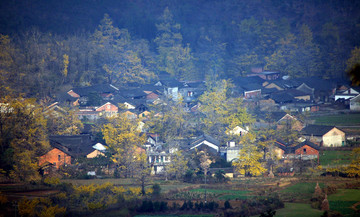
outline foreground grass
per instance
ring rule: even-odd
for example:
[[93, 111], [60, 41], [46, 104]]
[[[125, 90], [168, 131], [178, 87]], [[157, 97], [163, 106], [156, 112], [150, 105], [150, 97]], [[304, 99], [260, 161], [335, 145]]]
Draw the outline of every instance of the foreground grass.
[[324, 125], [328, 125], [347, 126], [352, 126], [359, 125], [360, 123], [360, 113], [355, 113], [353, 114], [347, 114], [333, 115], [325, 116], [315, 117], [315, 124]]
[[[342, 215], [347, 216], [359, 216], [359, 213], [356, 213], [353, 206], [360, 201], [360, 190], [358, 189], [338, 189], [338, 192], [335, 194], [329, 195], [329, 197], [328, 197], [330, 209], [333, 210], [340, 212]], [[355, 208], [359, 209], [359, 205]]]
[[[304, 182], [300, 183], [297, 183], [288, 187], [284, 189], [279, 192], [281, 197], [284, 201], [295, 202], [307, 202], [310, 200], [315, 189], [316, 183], [313, 182], [309, 183]], [[322, 183], [318, 183], [321, 188], [323, 188], [326, 186]]]
[[296, 203], [285, 203], [285, 208], [277, 210], [275, 216], [278, 217], [296, 217], [300, 216], [313, 217], [320, 217], [323, 213], [323, 211], [311, 208], [310, 204]]
[[252, 192], [250, 191], [233, 190], [221, 189], [207, 189], [200, 188], [202, 189], [194, 189], [189, 192], [191, 192], [204, 194], [206, 190], [207, 193], [211, 195], [215, 198], [221, 200], [236, 200], [236, 199], [240, 200], [244, 200], [250, 198], [248, 197], [253, 197], [252, 195], [248, 195]]

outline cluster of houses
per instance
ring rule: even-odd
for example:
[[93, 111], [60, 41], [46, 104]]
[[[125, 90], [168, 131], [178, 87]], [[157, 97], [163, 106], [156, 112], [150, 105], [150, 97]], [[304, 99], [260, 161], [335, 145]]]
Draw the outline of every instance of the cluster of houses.
[[[346, 81], [326, 80], [318, 78], [312, 78], [290, 79], [286, 77], [280, 77], [279, 72], [267, 72], [261, 71], [252, 74], [248, 77], [244, 77], [233, 80], [234, 86], [230, 92], [233, 97], [242, 97], [246, 106], [256, 106], [261, 110], [270, 112], [272, 121], [280, 129], [291, 121], [291, 128], [300, 132], [301, 142], [295, 145], [278, 140], [273, 144], [279, 159], [318, 159], [320, 147], [335, 147], [344, 146], [346, 142], [346, 137], [344, 132], [336, 127], [330, 126], [305, 125], [294, 116], [283, 111], [298, 112], [318, 112], [324, 104], [328, 105], [336, 102], [342, 105], [342, 109], [360, 111], [360, 89], [352, 87]], [[121, 88], [106, 84], [84, 87], [78, 87], [59, 94], [56, 101], [47, 108], [45, 112], [59, 112], [63, 111], [62, 107], [66, 106], [72, 108], [81, 120], [95, 122], [104, 117], [110, 117], [118, 114], [125, 115], [130, 118], [145, 118], [151, 113], [152, 104], [164, 103], [163, 99], [168, 98], [177, 102], [181, 97], [185, 105], [184, 110], [188, 112], [199, 112], [198, 109], [201, 105], [197, 99], [206, 89], [205, 83], [201, 81], [193, 82], [181, 82], [163, 75], [161, 79], [150, 84], [133, 87]], [[171, 141], [172, 145], [162, 143], [157, 134], [150, 134], [141, 128], [147, 136], [147, 142], [144, 146], [154, 174], [162, 174], [165, 165], [171, 162], [171, 156], [174, 151], [181, 149], [185, 152], [206, 148], [209, 152], [230, 162], [238, 158], [239, 145], [234, 142], [222, 144], [210, 135], [199, 135], [198, 137]], [[52, 149], [40, 158], [39, 165], [51, 165], [56, 168], [62, 165], [71, 164], [78, 158], [92, 158], [102, 155], [106, 152], [106, 144], [96, 143], [88, 133], [76, 136], [52, 136], [50, 140]], [[229, 133], [242, 136], [249, 132], [249, 128], [242, 126], [238, 126]], [[258, 119], [267, 119], [259, 114]]]

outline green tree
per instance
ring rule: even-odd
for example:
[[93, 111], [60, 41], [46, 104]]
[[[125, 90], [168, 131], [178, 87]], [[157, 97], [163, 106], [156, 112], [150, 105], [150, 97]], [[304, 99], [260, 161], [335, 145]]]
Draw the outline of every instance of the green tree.
[[266, 170], [262, 165], [259, 160], [261, 159], [263, 155], [254, 144], [246, 144], [241, 147], [239, 151], [239, 155], [237, 160], [233, 162], [233, 165], [238, 172], [243, 175], [248, 176], [258, 176], [265, 172]]
[[[105, 74], [108, 82], [116, 85], [135, 82], [144, 84], [150, 81], [155, 75], [147, 68], [143, 64], [143, 59], [140, 58], [139, 50], [134, 49], [133, 42], [127, 29], [120, 29], [113, 26], [113, 22], [107, 13], [105, 14], [98, 27], [93, 34], [93, 42], [96, 46], [97, 52], [100, 58], [100, 63]], [[145, 55], [145, 52], [141, 53]]]
[[359, 74], [360, 68], [360, 49], [359, 47], [355, 47], [351, 52], [351, 55], [349, 59], [347, 60], [346, 65], [347, 65], [346, 70], [349, 74], [350, 78], [351, 79], [353, 84], [359, 86], [360, 84], [360, 78]]
[[122, 176], [128, 177], [131, 176], [135, 166], [134, 161], [134, 157], [137, 152], [140, 146], [144, 144], [145, 140], [144, 134], [142, 137], [137, 129], [138, 124], [134, 121], [129, 120], [126, 116], [120, 116], [113, 118], [109, 119], [109, 123], [105, 124], [102, 128], [102, 133], [106, 142], [110, 149], [112, 159], [117, 166]]
[[190, 80], [188, 79], [194, 78], [194, 69], [193, 56], [191, 53], [190, 47], [188, 44], [185, 48], [182, 44], [182, 36], [180, 32], [180, 24], [174, 23], [173, 16], [169, 9], [166, 7], [156, 26], [157, 30], [157, 36], [154, 41], [157, 46], [158, 56], [157, 62], [159, 71], [164, 71], [177, 78]]

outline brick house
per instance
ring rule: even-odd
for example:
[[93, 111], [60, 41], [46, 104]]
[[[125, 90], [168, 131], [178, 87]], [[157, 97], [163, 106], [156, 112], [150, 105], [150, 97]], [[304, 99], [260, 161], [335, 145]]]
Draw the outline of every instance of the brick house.
[[71, 165], [71, 161], [72, 159], [71, 154], [67, 151], [65, 147], [64, 147], [59, 143], [54, 141], [50, 141], [50, 144], [52, 148], [45, 154], [39, 157], [39, 166], [45, 165], [46, 163], [50, 163], [51, 165], [57, 169], [59, 169], [60, 166], [67, 165]]

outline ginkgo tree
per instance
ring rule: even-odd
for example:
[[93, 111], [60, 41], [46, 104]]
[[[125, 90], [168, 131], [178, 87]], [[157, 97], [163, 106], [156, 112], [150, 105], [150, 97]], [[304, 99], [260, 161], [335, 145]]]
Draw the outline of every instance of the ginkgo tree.
[[237, 126], [242, 126], [247, 125], [253, 123], [254, 119], [247, 111], [245, 106], [244, 106], [241, 98], [235, 98], [229, 97], [227, 93], [229, 88], [232, 85], [226, 80], [221, 80], [211, 87], [198, 98], [201, 104], [200, 111], [203, 115], [200, 124], [205, 131], [213, 135], [222, 135], [226, 130], [230, 130]]
[[145, 143], [145, 136], [140, 134], [142, 133], [138, 129], [138, 125], [136, 122], [129, 119], [125, 116], [120, 116], [109, 119], [109, 123], [103, 125], [102, 130], [103, 135], [107, 145], [109, 146], [112, 160], [117, 166], [121, 176], [128, 177], [133, 175], [133, 170], [136, 166], [135, 157], [141, 145]]
[[238, 172], [242, 175], [249, 176], [258, 176], [265, 172], [266, 172], [266, 170], [263, 166], [260, 161], [263, 155], [254, 144], [246, 144], [241, 147], [239, 151], [239, 155], [238, 157], [232, 164], [235, 168], [237, 172]]
[[46, 132], [46, 120], [43, 115], [42, 107], [37, 104], [35, 99], [27, 99], [20, 96], [14, 97], [7, 96], [1, 98], [0, 109], [0, 170], [12, 179], [27, 182], [40, 180], [39, 169], [37, 158], [43, 154], [49, 148], [49, 144]]

